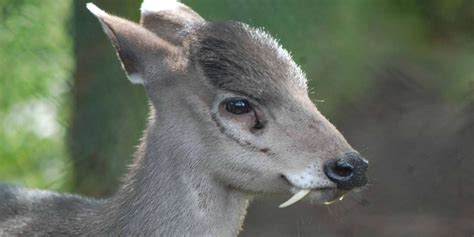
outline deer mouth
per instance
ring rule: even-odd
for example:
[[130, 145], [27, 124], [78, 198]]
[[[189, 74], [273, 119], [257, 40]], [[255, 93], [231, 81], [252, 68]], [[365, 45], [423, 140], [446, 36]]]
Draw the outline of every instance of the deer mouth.
[[348, 191], [344, 191], [338, 190], [334, 188], [319, 188], [317, 189], [300, 189], [294, 192], [294, 195], [288, 199], [288, 200], [283, 203], [279, 205], [279, 208], [283, 208], [288, 207], [302, 200], [309, 195], [312, 196], [313, 193], [317, 200], [321, 202], [325, 205], [329, 205], [342, 200], [347, 192]]
[[288, 179], [287, 176], [282, 174], [280, 177], [285, 183], [291, 187], [290, 192], [294, 194], [286, 201], [279, 205], [279, 208], [283, 208], [288, 207], [306, 198], [312, 203], [317, 203], [327, 205], [331, 204], [343, 199], [344, 195], [350, 190], [344, 190], [338, 189], [336, 185], [330, 182], [321, 182], [319, 187], [316, 185], [312, 187], [310, 186], [304, 186], [294, 182], [298, 179], [293, 179], [293, 182]]

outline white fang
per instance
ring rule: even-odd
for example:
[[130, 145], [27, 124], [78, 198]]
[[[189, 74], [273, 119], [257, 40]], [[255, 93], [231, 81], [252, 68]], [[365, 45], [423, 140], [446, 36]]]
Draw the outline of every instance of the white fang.
[[309, 194], [311, 191], [311, 189], [302, 189], [295, 194], [288, 200], [280, 205], [279, 204], [279, 208], [284, 208], [289, 206], [299, 201]]

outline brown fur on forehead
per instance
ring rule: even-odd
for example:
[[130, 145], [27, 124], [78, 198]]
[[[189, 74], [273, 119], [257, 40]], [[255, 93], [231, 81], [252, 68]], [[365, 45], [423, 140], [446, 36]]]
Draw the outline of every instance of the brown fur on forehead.
[[306, 91], [306, 81], [304, 73], [301, 70], [294, 62], [288, 52], [280, 47], [278, 43], [270, 36], [266, 33], [260, 30], [252, 28], [242, 23], [234, 22], [225, 22], [223, 23], [209, 23], [197, 30], [197, 39], [193, 45], [192, 57], [198, 61], [209, 80], [216, 86], [223, 89], [247, 95], [262, 101], [273, 101], [277, 100], [288, 93], [288, 88], [295, 88]]

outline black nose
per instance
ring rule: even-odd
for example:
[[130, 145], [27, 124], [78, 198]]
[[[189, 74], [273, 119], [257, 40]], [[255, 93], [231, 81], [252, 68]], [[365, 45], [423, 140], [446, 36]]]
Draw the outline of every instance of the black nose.
[[367, 179], [366, 172], [368, 168], [368, 161], [363, 158], [359, 153], [354, 152], [346, 153], [339, 158], [328, 162], [324, 165], [324, 171], [328, 178], [332, 181], [336, 183], [338, 188], [341, 189], [349, 190], [356, 187], [361, 187], [367, 183]]

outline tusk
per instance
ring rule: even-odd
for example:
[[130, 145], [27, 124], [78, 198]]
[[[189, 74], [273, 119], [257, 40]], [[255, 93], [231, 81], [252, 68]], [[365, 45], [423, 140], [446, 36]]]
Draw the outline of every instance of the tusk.
[[302, 199], [309, 194], [311, 190], [309, 189], [304, 189], [299, 191], [295, 194], [289, 199], [285, 202], [280, 205], [279, 204], [279, 208], [284, 208], [289, 206], [297, 202]]
[[345, 196], [342, 196], [338, 198], [331, 201], [325, 202], [324, 203], [325, 205], [329, 205], [334, 203], [339, 200], [340, 201], [342, 201], [344, 197]]

